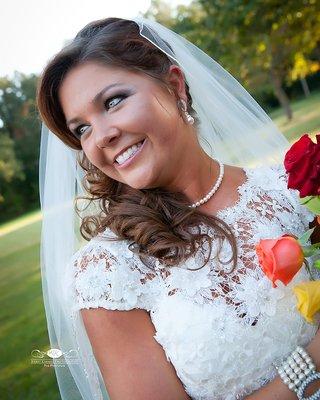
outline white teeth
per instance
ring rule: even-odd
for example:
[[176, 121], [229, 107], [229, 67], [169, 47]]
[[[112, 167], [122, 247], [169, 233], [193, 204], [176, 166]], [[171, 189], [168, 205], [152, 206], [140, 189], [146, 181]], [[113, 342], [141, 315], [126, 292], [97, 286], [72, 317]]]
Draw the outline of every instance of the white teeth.
[[143, 141], [140, 142], [134, 145], [129, 148], [119, 156], [116, 159], [116, 161], [120, 164], [122, 164], [123, 163], [135, 153], [137, 152], [137, 151], [141, 146]]

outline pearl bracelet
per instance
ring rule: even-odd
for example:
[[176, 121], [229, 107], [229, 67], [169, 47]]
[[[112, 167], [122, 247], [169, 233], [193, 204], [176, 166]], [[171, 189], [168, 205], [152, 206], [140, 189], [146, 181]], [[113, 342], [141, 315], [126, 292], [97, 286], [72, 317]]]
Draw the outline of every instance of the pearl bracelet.
[[312, 381], [320, 379], [320, 373], [313, 373], [307, 377], [303, 382], [299, 388], [297, 392], [298, 399], [301, 400], [316, 400], [320, 399], [320, 389], [319, 389], [312, 395], [308, 397], [304, 397], [304, 392], [306, 388]]
[[320, 389], [311, 396], [307, 398], [304, 397], [304, 392], [306, 388], [311, 382], [315, 380], [320, 379], [320, 373], [316, 373], [316, 367], [307, 351], [301, 346], [297, 346], [297, 347], [287, 358], [280, 367], [276, 367], [277, 370], [283, 382], [288, 386], [290, 390], [294, 391], [297, 395], [299, 400], [316, 400], [320, 399]]

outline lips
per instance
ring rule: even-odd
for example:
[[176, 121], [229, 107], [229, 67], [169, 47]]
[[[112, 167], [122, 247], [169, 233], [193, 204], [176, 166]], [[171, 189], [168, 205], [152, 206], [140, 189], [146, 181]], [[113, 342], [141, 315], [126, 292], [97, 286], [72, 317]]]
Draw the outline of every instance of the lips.
[[136, 145], [141, 142], [142, 142], [143, 145], [143, 143], [145, 139], [145, 138], [141, 140], [140, 140], [137, 142], [131, 144], [126, 147], [120, 151], [116, 154], [113, 160], [114, 163], [117, 163], [116, 159], [119, 155], [123, 153], [128, 149], [134, 145]]
[[142, 141], [142, 145], [139, 145], [137, 151], [134, 153], [127, 159], [122, 163], [120, 164], [117, 162], [114, 163], [114, 167], [119, 170], [122, 170], [127, 168], [134, 163], [137, 158], [141, 157], [141, 155], [140, 155], [144, 150], [148, 143], [148, 139], [146, 138]]

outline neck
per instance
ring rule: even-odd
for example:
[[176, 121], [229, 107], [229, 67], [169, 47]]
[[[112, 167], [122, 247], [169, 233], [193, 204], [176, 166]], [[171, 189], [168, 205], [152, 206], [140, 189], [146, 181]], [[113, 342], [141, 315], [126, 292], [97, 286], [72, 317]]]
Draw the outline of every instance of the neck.
[[212, 188], [219, 176], [220, 170], [219, 163], [207, 155], [200, 145], [198, 145], [196, 153], [193, 147], [193, 154], [188, 156], [184, 156], [184, 159], [178, 162], [175, 177], [171, 184], [166, 186], [170, 191], [175, 191], [182, 192], [189, 200], [191, 204], [203, 198]]

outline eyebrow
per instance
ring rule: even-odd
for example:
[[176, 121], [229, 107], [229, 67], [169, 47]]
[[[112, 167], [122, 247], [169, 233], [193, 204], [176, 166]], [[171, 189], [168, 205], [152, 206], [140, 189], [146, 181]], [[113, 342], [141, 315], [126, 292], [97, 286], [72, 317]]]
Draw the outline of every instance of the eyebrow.
[[[108, 90], [116, 86], [120, 86], [124, 84], [118, 83], [114, 83], [109, 85], [108, 85], [101, 90], [90, 102], [92, 104], [97, 103], [101, 98], [104, 93]], [[78, 122], [82, 121], [78, 118], [73, 118], [67, 121], [66, 122], [67, 126], [68, 126], [72, 123]]]

